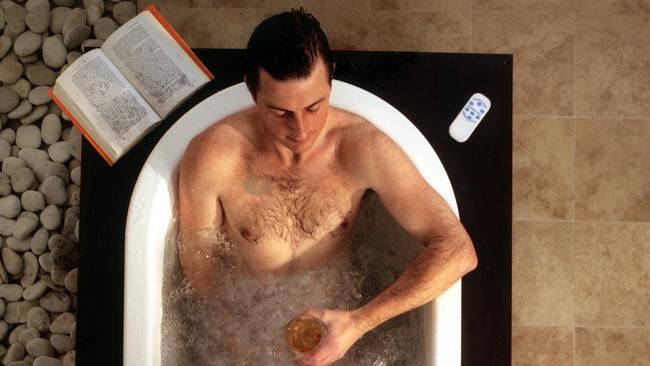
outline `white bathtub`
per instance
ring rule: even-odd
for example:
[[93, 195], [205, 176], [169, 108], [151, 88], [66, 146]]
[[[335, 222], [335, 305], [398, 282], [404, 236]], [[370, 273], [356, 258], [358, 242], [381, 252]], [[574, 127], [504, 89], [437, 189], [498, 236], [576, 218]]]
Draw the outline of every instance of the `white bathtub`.
[[[253, 101], [244, 84], [240, 83], [215, 94], [195, 106], [170, 128], [156, 146], [143, 167], [132, 194], [127, 218], [125, 247], [124, 366], [158, 366], [161, 362], [161, 351], [162, 291], [165, 241], [171, 226], [173, 203], [176, 199], [177, 168], [185, 148], [191, 139], [216, 121], [253, 105]], [[344, 82], [333, 80], [330, 104], [363, 116], [396, 141], [412, 160], [426, 181], [443, 197], [458, 216], [458, 210], [453, 190], [444, 168], [430, 144], [413, 124], [395, 108], [369, 92]], [[426, 366], [459, 366], [461, 361], [461, 280], [434, 301], [424, 306], [424, 343]]]

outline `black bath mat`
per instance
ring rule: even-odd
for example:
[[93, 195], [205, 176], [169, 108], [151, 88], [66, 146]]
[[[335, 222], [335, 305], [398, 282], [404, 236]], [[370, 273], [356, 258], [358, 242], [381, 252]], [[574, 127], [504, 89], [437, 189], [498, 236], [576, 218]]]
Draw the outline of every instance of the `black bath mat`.
[[[512, 83], [512, 55], [494, 55], [388, 52], [334, 52], [337, 65], [335, 78], [361, 87], [380, 97], [398, 109], [415, 124], [435, 149], [447, 172], [455, 192], [462, 221], [473, 240], [478, 253], [479, 267], [463, 279], [463, 366], [510, 365], [511, 301]], [[83, 146], [81, 207], [79, 287], [77, 319], [77, 361], [79, 365], [122, 365], [122, 342], [124, 259], [124, 229], [131, 192], [144, 161], [162, 135], [174, 122], [194, 105], [218, 90], [242, 81], [243, 51], [198, 49], [196, 53], [217, 78], [171, 115], [155, 130], [110, 169], [102, 159], [85, 140]], [[460, 145], [447, 134], [448, 126], [470, 96], [479, 91], [492, 100], [491, 110], [468, 141]]]

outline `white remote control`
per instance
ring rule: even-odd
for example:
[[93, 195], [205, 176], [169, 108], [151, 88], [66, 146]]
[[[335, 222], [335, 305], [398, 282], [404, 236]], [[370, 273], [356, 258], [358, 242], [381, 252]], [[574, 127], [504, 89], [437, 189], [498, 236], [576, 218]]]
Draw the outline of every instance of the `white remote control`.
[[449, 127], [449, 132], [450, 136], [459, 142], [465, 142], [470, 136], [490, 109], [491, 103], [487, 97], [480, 93], [474, 93], [471, 97]]

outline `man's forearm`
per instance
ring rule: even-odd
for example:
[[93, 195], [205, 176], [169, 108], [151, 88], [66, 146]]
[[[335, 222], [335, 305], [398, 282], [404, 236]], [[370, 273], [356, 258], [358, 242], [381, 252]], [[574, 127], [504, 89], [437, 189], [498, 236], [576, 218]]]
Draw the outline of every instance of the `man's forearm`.
[[451, 286], [464, 275], [476, 267], [476, 257], [472, 243], [467, 234], [463, 233], [443, 241], [429, 244], [394, 283], [365, 305], [353, 311], [364, 333], [376, 327], [386, 321], [398, 315], [422, 305], [434, 299]]

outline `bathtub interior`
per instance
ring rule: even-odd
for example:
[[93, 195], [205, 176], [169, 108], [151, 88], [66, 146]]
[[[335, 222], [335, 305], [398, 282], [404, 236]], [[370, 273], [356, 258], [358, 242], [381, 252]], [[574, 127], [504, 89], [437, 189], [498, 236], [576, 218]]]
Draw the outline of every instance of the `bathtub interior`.
[[[173, 205], [176, 199], [176, 176], [178, 164], [187, 145], [191, 139], [216, 121], [253, 105], [253, 101], [244, 84], [240, 83], [213, 95], [194, 107], [173, 125], [158, 143], [142, 168], [131, 198], [126, 225], [124, 331], [124, 366], [149, 366], [160, 365], [160, 358], [162, 307], [162, 291], [165, 245], [171, 226]], [[453, 190], [444, 168], [434, 150], [426, 139], [408, 119], [390, 105], [369, 92], [335, 79], [332, 86], [331, 105], [357, 114], [369, 120], [394, 140], [411, 159], [425, 180], [445, 199], [458, 217], [458, 209]], [[461, 348], [461, 280], [457, 283], [434, 301], [424, 306], [425, 356], [427, 366], [460, 366]]]

